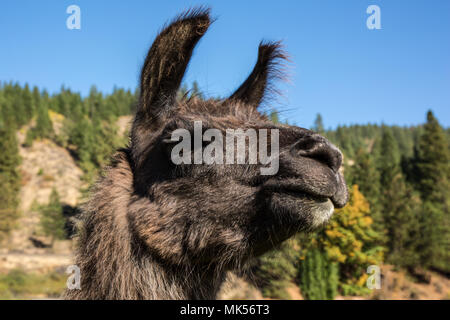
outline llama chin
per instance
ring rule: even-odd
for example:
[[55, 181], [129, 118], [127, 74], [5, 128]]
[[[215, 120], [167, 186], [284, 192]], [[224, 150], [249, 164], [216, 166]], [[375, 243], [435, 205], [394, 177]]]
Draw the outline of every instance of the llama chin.
[[324, 203], [320, 203], [314, 208], [312, 213], [313, 217], [313, 221], [312, 226], [313, 228], [317, 228], [321, 227], [328, 222], [331, 218], [334, 212], [334, 206], [331, 200], [327, 199]]

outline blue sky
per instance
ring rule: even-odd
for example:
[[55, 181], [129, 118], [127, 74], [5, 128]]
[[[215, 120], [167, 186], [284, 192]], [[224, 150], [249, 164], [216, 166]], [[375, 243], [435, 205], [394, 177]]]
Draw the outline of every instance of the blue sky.
[[[111, 92], [114, 86], [134, 89], [138, 83], [139, 71], [152, 40], [165, 22], [187, 7], [202, 4], [210, 5], [214, 16], [218, 18], [197, 47], [185, 78], [186, 82], [198, 81], [202, 90], [208, 94], [225, 96], [238, 87], [251, 70], [256, 59], [258, 42], [262, 39], [282, 40], [292, 60], [289, 69], [291, 82], [279, 85], [284, 96], [272, 104], [281, 111], [281, 117], [301, 126], [310, 127], [317, 113], [322, 113], [326, 127], [334, 127], [339, 124], [376, 123], [407, 125], [423, 123], [427, 109], [431, 108], [444, 126], [450, 126], [450, 1], [396, 0], [359, 0], [223, 1], [172, 1], [40, 0], [1, 1], [0, 8], [0, 81], [17, 81], [45, 88], [51, 92], [57, 92], [62, 84], [85, 95], [94, 83], [102, 92]], [[66, 7], [76, 3], [81, 9], [81, 30], [67, 30], [66, 25]], [[366, 27], [367, 7], [373, 3], [381, 8], [381, 30], [370, 30]]]

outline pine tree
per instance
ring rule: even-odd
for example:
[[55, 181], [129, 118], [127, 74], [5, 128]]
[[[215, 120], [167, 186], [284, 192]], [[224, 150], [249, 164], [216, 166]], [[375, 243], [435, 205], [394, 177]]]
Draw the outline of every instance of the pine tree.
[[35, 111], [40, 109], [41, 99], [41, 95], [38, 88], [36, 86], [34, 87], [33, 88], [32, 94], [33, 112], [33, 117], [35, 114], [37, 112]]
[[395, 140], [391, 130], [387, 127], [384, 127], [380, 144], [379, 157], [378, 161], [380, 174], [380, 183], [383, 188], [390, 183], [400, 170], [399, 164], [400, 160], [400, 155], [397, 142]]
[[[350, 167], [349, 174], [345, 176], [347, 183], [349, 183], [358, 185], [359, 189], [368, 201], [370, 205], [371, 214], [374, 221], [374, 227], [376, 230], [381, 232], [384, 228], [380, 207], [380, 175], [374, 162], [374, 157], [363, 148], [359, 148], [355, 156], [354, 165]], [[349, 179], [347, 177], [350, 176]]]
[[418, 254], [420, 237], [419, 230], [420, 221], [419, 220], [419, 211], [421, 203], [420, 198], [415, 194], [411, 187], [406, 184], [402, 175], [399, 172], [393, 179], [383, 194], [384, 197], [383, 202], [387, 207], [384, 208], [384, 217], [387, 234], [387, 238], [386, 245], [388, 249], [387, 260], [391, 263], [398, 266], [409, 268], [413, 268], [419, 264], [419, 256]]
[[49, 116], [49, 112], [48, 108], [47, 103], [43, 102], [41, 104], [37, 114], [36, 124], [35, 131], [35, 136], [38, 138], [46, 138], [51, 136], [53, 132], [52, 122], [51, 121]]
[[80, 166], [85, 173], [84, 179], [89, 182], [93, 181], [100, 168], [106, 164], [110, 157], [118, 147], [125, 144], [127, 140], [123, 137], [118, 137], [117, 130], [116, 124], [101, 120], [103, 119], [98, 114], [90, 121], [86, 116], [71, 125], [69, 129], [69, 142], [77, 147], [76, 153], [78, 157]]
[[320, 113], [318, 113], [314, 122], [313, 130], [320, 134], [324, 134], [325, 132], [323, 121], [322, 117]]
[[189, 96], [194, 97], [196, 97], [200, 99], [204, 99], [203, 94], [200, 89], [197, 81], [194, 81], [192, 84], [191, 95]]
[[[398, 145], [395, 140], [391, 130], [387, 127], [383, 127], [383, 131], [378, 150], [378, 170], [380, 174], [379, 186], [380, 190], [379, 204], [382, 218], [381, 223], [386, 232], [396, 227], [395, 225], [390, 225], [393, 221], [389, 220], [395, 213], [394, 207], [399, 200], [403, 199], [404, 195], [397, 192], [396, 187], [391, 182], [402, 180], [397, 176], [401, 175], [399, 161], [399, 154]], [[389, 235], [384, 240], [384, 242], [390, 242]]]
[[11, 85], [8, 89], [8, 98], [10, 99], [10, 103], [13, 105], [15, 117], [15, 124], [18, 128], [25, 124], [29, 121], [28, 112], [27, 108], [26, 103], [23, 98], [22, 89], [19, 84], [15, 83], [17, 84]]
[[63, 214], [63, 209], [59, 199], [59, 195], [55, 188], [53, 189], [48, 204], [40, 208], [41, 216], [40, 224], [42, 229], [43, 233], [48, 236], [52, 238], [52, 243], [58, 239], [64, 239], [66, 234], [65, 229], [65, 224], [66, 220]]
[[349, 134], [349, 133], [346, 127], [338, 126], [335, 133], [335, 141], [338, 147], [341, 149], [345, 156], [352, 158], [354, 155], [355, 151], [353, 147], [352, 138], [352, 134]]
[[273, 123], [277, 124], [280, 123], [278, 113], [276, 110], [272, 110], [269, 115], [269, 117]]
[[338, 271], [338, 264], [329, 260], [326, 253], [318, 248], [313, 248], [308, 250], [304, 259], [300, 264], [299, 271], [299, 275], [301, 291], [306, 300], [322, 300], [326, 299], [329, 300], [334, 299], [337, 294], [339, 280]]
[[446, 139], [444, 131], [430, 110], [427, 114], [427, 121], [424, 126], [424, 130], [418, 141], [415, 163], [416, 167], [417, 186], [423, 201], [423, 208], [421, 216], [421, 260], [423, 264], [434, 267], [447, 272], [450, 270], [450, 212], [449, 208], [450, 196], [449, 184], [450, 176], [450, 158], [448, 141]]
[[443, 130], [439, 123], [430, 110], [427, 114], [427, 122], [424, 126], [424, 133], [419, 139], [418, 143], [417, 166], [419, 177], [419, 189], [424, 200], [437, 201], [441, 201], [445, 200], [445, 193], [442, 187], [447, 187], [450, 169], [449, 164], [450, 159], [448, 143]]
[[25, 86], [23, 90], [22, 91], [22, 99], [24, 107], [25, 114], [25, 118], [27, 122], [32, 118], [35, 112], [33, 101], [33, 97], [28, 85], [29, 84], [25, 84]]
[[289, 294], [285, 290], [289, 283], [289, 282], [293, 281], [297, 274], [297, 263], [299, 256], [298, 250], [295, 249], [295, 240], [291, 239], [281, 245], [281, 247], [277, 249], [267, 253], [258, 259], [258, 263], [254, 271], [256, 281], [261, 289], [264, 297], [280, 299], [288, 299], [290, 298]]
[[52, 138], [53, 134], [53, 128], [52, 123], [50, 118], [47, 104], [46, 100], [42, 100], [40, 104], [37, 113], [36, 125], [28, 130], [25, 143], [26, 146], [31, 146], [34, 139]]
[[380, 209], [382, 213], [383, 221], [383, 226], [386, 232], [384, 241], [387, 248], [387, 260], [392, 263], [399, 266], [411, 268], [418, 263], [418, 240], [419, 232], [418, 228], [419, 224], [418, 207], [420, 204], [420, 199], [416, 196], [411, 188], [406, 182], [404, 175], [402, 173], [400, 163], [400, 154], [397, 142], [394, 137], [391, 129], [385, 127], [381, 138], [379, 160], [378, 159], [380, 174]]
[[13, 126], [0, 123], [0, 150], [3, 150], [0, 154], [0, 184], [1, 188], [0, 197], [0, 240], [6, 236], [11, 231], [18, 216], [18, 196], [20, 189], [20, 175], [18, 169], [20, 162], [20, 158], [18, 150], [17, 139], [15, 130]]

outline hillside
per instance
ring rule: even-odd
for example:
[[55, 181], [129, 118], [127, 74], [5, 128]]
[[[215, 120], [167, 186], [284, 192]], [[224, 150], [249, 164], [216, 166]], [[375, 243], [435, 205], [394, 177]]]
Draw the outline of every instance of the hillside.
[[[22, 160], [19, 168], [21, 175], [20, 204], [19, 208], [20, 216], [17, 222], [17, 226], [13, 231], [7, 243], [9, 251], [32, 252], [36, 251], [36, 244], [42, 242], [39, 238], [39, 214], [37, 210], [37, 206], [46, 204], [53, 189], [57, 190], [61, 197], [61, 202], [66, 206], [75, 208], [81, 199], [81, 189], [87, 185], [81, 181], [83, 173], [67, 150], [56, 145], [53, 141], [46, 139], [38, 140], [34, 141], [30, 147], [24, 147], [26, 134], [30, 126], [24, 126], [18, 132], [18, 141], [19, 153]], [[62, 121], [54, 121], [53, 124], [58, 131]]]
[[[0, 272], [6, 273], [17, 268], [29, 272], [46, 272], [54, 270], [63, 270], [72, 262], [72, 240], [58, 240], [50, 247], [50, 239], [41, 233], [39, 205], [44, 205], [48, 203], [51, 192], [54, 188], [60, 196], [61, 203], [67, 211], [74, 211], [83, 200], [82, 190], [87, 188], [88, 184], [83, 179], [84, 173], [68, 150], [47, 139], [36, 140], [28, 147], [24, 146], [26, 134], [33, 124], [22, 127], [17, 133], [17, 139], [21, 163], [19, 167], [21, 175], [21, 186], [19, 198], [19, 207], [20, 215], [15, 227], [0, 249]], [[54, 112], [51, 115], [53, 127], [57, 134], [62, 134], [64, 117]], [[124, 135], [130, 126], [131, 116], [118, 117], [117, 123], [119, 134]]]

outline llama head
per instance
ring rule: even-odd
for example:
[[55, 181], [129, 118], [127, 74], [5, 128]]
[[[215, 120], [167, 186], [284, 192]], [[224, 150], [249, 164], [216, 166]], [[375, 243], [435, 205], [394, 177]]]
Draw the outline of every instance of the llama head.
[[[176, 95], [195, 45], [207, 30], [210, 24], [209, 10], [198, 9], [186, 13], [176, 19], [157, 36], [147, 56], [141, 74], [140, 99], [131, 134], [131, 153], [135, 192], [134, 201], [128, 209], [133, 232], [149, 251], [167, 263], [179, 264], [216, 265], [231, 267], [244, 261], [249, 257], [261, 254], [299, 231], [312, 230], [328, 221], [335, 207], [344, 207], [348, 197], [345, 183], [339, 170], [342, 160], [341, 152], [323, 137], [309, 130], [294, 126], [275, 124], [257, 110], [267, 92], [271, 79], [279, 76], [278, 65], [285, 57], [278, 43], [262, 43], [259, 48], [257, 63], [249, 77], [229, 98], [221, 100], [177, 100]], [[202, 135], [209, 129], [215, 129], [225, 137], [227, 129], [255, 130], [256, 141], [248, 137], [244, 163], [209, 163], [195, 164], [183, 163], [175, 164], [172, 158], [176, 143], [170, 139], [176, 130], [183, 129], [195, 140], [195, 121]], [[261, 143], [262, 132], [266, 133], [268, 154], [276, 142], [279, 149], [271, 155], [277, 164], [273, 174], [262, 174], [262, 168], [267, 168], [269, 163], [250, 163], [250, 146]], [[203, 140], [197, 148], [202, 153], [209, 145]], [[225, 159], [227, 143], [223, 143]], [[196, 149], [194, 141], [191, 146]]]

